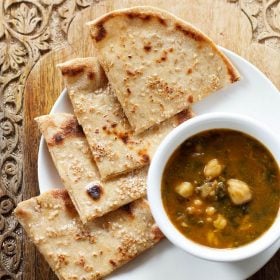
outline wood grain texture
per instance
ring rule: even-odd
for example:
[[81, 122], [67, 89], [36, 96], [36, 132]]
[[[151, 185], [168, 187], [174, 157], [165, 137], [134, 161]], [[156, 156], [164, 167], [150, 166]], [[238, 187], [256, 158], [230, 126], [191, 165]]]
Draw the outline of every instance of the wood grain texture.
[[[83, 23], [113, 9], [139, 5], [152, 5], [166, 9], [196, 25], [212, 38], [217, 43], [243, 56], [261, 69], [273, 82], [280, 90], [280, 0], [190, 0], [186, 1], [148, 0], [104, 0], [99, 3], [93, 0], [1, 0], [0, 6], [0, 142], [0, 259], [0, 279], [11, 279], [52, 280], [56, 278], [40, 255], [26, 238], [18, 224], [12, 215], [12, 210], [19, 201], [38, 194], [37, 171], [37, 158], [39, 133], [33, 119], [37, 115], [48, 113], [63, 87], [61, 78], [55, 66], [57, 63], [76, 56], [94, 55], [88, 33], [88, 29]], [[252, 280], [280, 279], [280, 251], [263, 269], [250, 278]]]

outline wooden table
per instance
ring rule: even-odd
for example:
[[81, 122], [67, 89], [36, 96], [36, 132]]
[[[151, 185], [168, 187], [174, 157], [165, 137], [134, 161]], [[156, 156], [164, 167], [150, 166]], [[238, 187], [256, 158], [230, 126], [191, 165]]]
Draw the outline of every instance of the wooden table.
[[[61, 78], [55, 67], [55, 63], [77, 56], [86, 56], [93, 55], [91, 44], [88, 38], [88, 31], [83, 23], [112, 9], [135, 5], [148, 4], [164, 8], [193, 23], [214, 39], [216, 43], [234, 51], [247, 59], [257, 66], [280, 88], [280, 0], [175, 0], [171, 1], [163, 0], [114, 0], [104, 0], [99, 2], [91, 0], [1, 0], [0, 5], [0, 157], [1, 182], [0, 189], [0, 280], [16, 279], [45, 280], [56, 279], [46, 263], [28, 240], [12, 214], [13, 209], [18, 202], [39, 194], [37, 179], [37, 157], [39, 133], [33, 121], [34, 117], [41, 114], [48, 113], [53, 104], [63, 87]], [[275, 280], [280, 278], [280, 250], [270, 262], [250, 279]]]

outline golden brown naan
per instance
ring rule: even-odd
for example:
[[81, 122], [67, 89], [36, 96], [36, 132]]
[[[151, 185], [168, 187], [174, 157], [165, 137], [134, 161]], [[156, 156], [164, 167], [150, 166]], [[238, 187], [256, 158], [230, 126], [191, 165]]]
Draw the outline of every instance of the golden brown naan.
[[211, 39], [191, 25], [165, 11], [145, 6], [147, 7], [135, 7], [111, 12], [89, 23], [94, 44], [100, 62], [133, 129], [138, 133], [166, 119], [187, 108], [191, 104], [212, 93], [238, 80], [239, 74], [228, 59], [218, 49]]
[[66, 190], [56, 189], [19, 203], [15, 211], [16, 216], [26, 231], [29, 238], [34, 242], [41, 253], [54, 271], [60, 280], [93, 280], [101, 278], [132, 259], [145, 250], [151, 247], [159, 241], [163, 237], [159, 229], [155, 224], [146, 201], [142, 199], [136, 201], [89, 223], [86, 226], [82, 224]]
[[184, 111], [158, 125], [151, 128], [141, 134], [135, 135], [128, 121], [124, 114], [120, 104], [114, 94], [101, 67], [96, 58], [91, 57], [85, 58], [77, 58], [58, 65], [63, 75], [74, 110], [78, 120], [84, 131], [101, 176], [104, 179], [138, 168], [148, 164], [153, 154], [163, 138], [175, 127], [182, 122], [190, 118], [192, 114], [190, 110]]
[[83, 223], [87, 222], [132, 201], [144, 196], [146, 193], [146, 176], [147, 172], [146, 168], [120, 176], [104, 182], [101, 181], [99, 173], [90, 151], [88, 144], [81, 128], [73, 115], [64, 113], [56, 113], [58, 114], [47, 115], [35, 118], [46, 141], [54, 163], [63, 182], [78, 212]]

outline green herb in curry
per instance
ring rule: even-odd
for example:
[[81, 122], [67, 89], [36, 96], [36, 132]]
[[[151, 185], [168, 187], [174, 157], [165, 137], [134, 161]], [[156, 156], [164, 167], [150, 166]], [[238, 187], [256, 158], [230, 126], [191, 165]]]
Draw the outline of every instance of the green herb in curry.
[[186, 141], [174, 152], [165, 169], [162, 182], [162, 196], [165, 209], [170, 219], [177, 228], [187, 237], [198, 243], [215, 248], [231, 248], [241, 246], [254, 240], [264, 233], [272, 224], [277, 214], [279, 208], [280, 186], [280, 178], [279, 167], [270, 152], [258, 141], [247, 135], [233, 130], [218, 129], [203, 132], [192, 137]]

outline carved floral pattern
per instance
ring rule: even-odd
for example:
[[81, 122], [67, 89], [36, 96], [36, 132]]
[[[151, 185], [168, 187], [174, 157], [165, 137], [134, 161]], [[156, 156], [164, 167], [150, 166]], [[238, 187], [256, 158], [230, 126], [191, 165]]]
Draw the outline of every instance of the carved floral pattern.
[[38, 10], [34, 6], [30, 8], [28, 7], [26, 3], [23, 2], [16, 8], [12, 10], [11, 11], [9, 20], [7, 20], [7, 23], [11, 24], [18, 33], [27, 34], [31, 34], [29, 33], [33, 32], [37, 25], [37, 24], [41, 22], [41, 17], [38, 16]]
[[252, 30], [252, 40], [258, 43], [262, 43], [275, 49], [280, 51], [280, 0], [228, 0], [229, 2], [233, 2], [238, 3], [240, 7], [243, 12], [247, 17], [251, 24]]
[[[22, 279], [21, 244], [21, 235], [22, 231], [12, 212], [17, 203], [22, 200], [22, 126], [22, 95], [26, 79], [34, 64], [47, 52], [58, 45], [62, 45], [65, 41], [69, 25], [77, 12], [98, 0], [0, 0], [0, 279]], [[251, 23], [252, 28], [253, 40], [260, 43], [264, 43], [280, 50], [280, 0], [226, 0], [239, 6]], [[49, 27], [55, 25], [55, 29]]]

